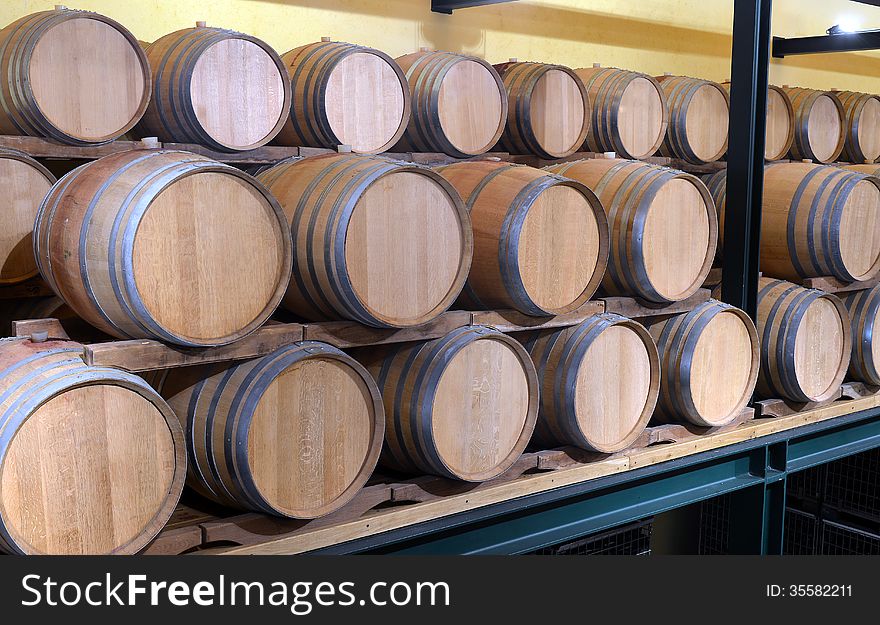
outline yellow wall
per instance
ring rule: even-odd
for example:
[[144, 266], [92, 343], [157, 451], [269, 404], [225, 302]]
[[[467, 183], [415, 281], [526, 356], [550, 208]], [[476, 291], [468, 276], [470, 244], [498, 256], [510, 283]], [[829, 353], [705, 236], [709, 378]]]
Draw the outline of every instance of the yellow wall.
[[[530, 0], [458, 11], [452, 16], [430, 13], [428, 0], [81, 0], [69, 6], [101, 12], [125, 24], [139, 39], [151, 41], [168, 32], [192, 25], [196, 20], [257, 35], [282, 52], [325, 36], [376, 47], [396, 57], [422, 46], [473, 53], [495, 63], [511, 57], [560, 63], [580, 67], [596, 62], [658, 74], [669, 72], [722, 80], [729, 76], [730, 36], [733, 0]], [[774, 61], [771, 70], [771, 82], [821, 88], [850, 89], [880, 93], [880, 53], [807, 55]], [[844, 15], [860, 18], [862, 28], [880, 28], [880, 9], [841, 0], [774, 0], [774, 34], [784, 36], [820, 34]], [[29, 13], [52, 7], [50, 0], [3, 0], [0, 4], [0, 23], [5, 24]]]

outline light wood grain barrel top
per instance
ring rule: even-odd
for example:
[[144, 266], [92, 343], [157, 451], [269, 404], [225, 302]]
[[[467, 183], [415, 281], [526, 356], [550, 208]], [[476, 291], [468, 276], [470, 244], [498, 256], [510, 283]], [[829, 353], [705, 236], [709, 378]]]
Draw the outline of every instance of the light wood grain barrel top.
[[858, 120], [858, 127], [857, 134], [860, 146], [867, 160], [871, 162], [876, 161], [880, 156], [880, 98], [873, 97], [866, 100], [863, 108]]
[[288, 79], [280, 70], [277, 59], [253, 41], [237, 38], [225, 38], [216, 42], [201, 54], [193, 70], [190, 88], [193, 108], [199, 122], [212, 138], [225, 145], [243, 149], [265, 143], [266, 137], [274, 135], [280, 120], [285, 116], [285, 83]]
[[435, 309], [450, 295], [450, 286], [458, 282], [463, 254], [467, 253], [467, 243], [463, 238], [460, 210], [449, 190], [433, 177], [414, 171], [393, 171], [377, 179], [360, 197], [353, 211], [345, 239], [345, 259], [353, 289], [364, 306], [376, 317], [395, 325], [411, 325]]
[[506, 108], [503, 96], [503, 86], [495, 73], [487, 66], [472, 60], [464, 59], [454, 64], [445, 75], [440, 86], [438, 110], [441, 128], [448, 139], [457, 149], [466, 154], [477, 154], [492, 148], [493, 139], [497, 136], [505, 121]]
[[569, 306], [581, 296], [591, 281], [599, 260], [600, 242], [600, 230], [592, 208], [586, 197], [576, 188], [557, 184], [541, 192], [531, 206], [525, 218], [519, 240], [518, 254], [520, 273], [525, 290], [534, 303], [544, 310], [560, 310]]
[[251, 324], [263, 313], [284, 277], [286, 259], [281, 257], [286, 234], [270, 201], [248, 180], [224, 172], [203, 170], [175, 180], [153, 199], [138, 228], [133, 245], [133, 279], [148, 312], [162, 326], [174, 334], [189, 340], [204, 342], [232, 335]]
[[510, 463], [510, 457], [515, 451], [526, 427], [534, 397], [530, 397], [531, 384], [522, 359], [510, 345], [489, 336], [472, 342], [456, 352], [449, 361], [439, 379], [433, 404], [432, 433], [441, 461], [464, 480], [481, 481], [497, 475], [499, 465]]
[[145, 58], [132, 36], [101, 16], [77, 11], [74, 17], [58, 23], [41, 35], [35, 44], [30, 62], [28, 76], [35, 101], [48, 121], [64, 133], [83, 141], [99, 142], [111, 139], [125, 132], [138, 120], [145, 109], [150, 87], [150, 70]]
[[610, 447], [630, 438], [635, 430], [644, 429], [646, 406], [652, 393], [656, 402], [657, 388], [652, 382], [652, 378], [659, 375], [656, 351], [652, 358], [643, 339], [633, 329], [625, 325], [615, 325], [603, 331], [593, 342], [586, 352], [578, 371], [576, 385], [577, 420], [584, 432], [588, 433], [590, 442], [602, 447]]
[[880, 186], [880, 180], [859, 180], [852, 189], [844, 204], [840, 221], [839, 244], [842, 259], [849, 272], [857, 279], [863, 279], [875, 275], [880, 264]]
[[617, 127], [621, 140], [631, 155], [650, 155], [665, 131], [666, 111], [664, 99], [655, 82], [641, 75], [632, 79], [625, 88], [621, 97], [617, 112]]
[[794, 130], [794, 122], [791, 102], [783, 91], [777, 88], [770, 87], [768, 91], [765, 142], [765, 159], [778, 159], [784, 157], [790, 147]]
[[688, 141], [694, 153], [701, 159], [709, 161], [714, 159], [724, 147], [727, 141], [729, 118], [729, 103], [723, 91], [714, 83], [708, 83], [697, 88], [693, 95], [687, 110], [687, 116], [685, 122]]
[[0, 506], [5, 523], [15, 541], [28, 552], [89, 554], [108, 553], [138, 537], [151, 522], [172, 489], [175, 473], [175, 445], [168, 424], [154, 404], [132, 390], [111, 384], [92, 384], [65, 391], [46, 402], [27, 419], [12, 439], [0, 470]]
[[832, 95], [822, 94], [815, 99], [810, 111], [807, 132], [809, 141], [817, 160], [824, 162], [833, 160], [838, 152], [840, 147], [843, 128], [839, 104], [834, 100]]
[[806, 396], [818, 397], [826, 395], [832, 385], [838, 383], [838, 373], [841, 367], [841, 354], [848, 360], [849, 356], [844, 335], [850, 331], [837, 308], [831, 300], [820, 298], [812, 302], [807, 309], [798, 328], [795, 343], [795, 375]]
[[402, 83], [391, 61], [372, 53], [356, 52], [346, 56], [333, 67], [324, 96], [327, 118], [334, 134], [350, 146], [354, 152], [376, 152], [394, 140], [402, 126], [406, 126], [406, 85]]
[[532, 91], [529, 115], [534, 135], [542, 147], [550, 154], [566, 154], [572, 152], [582, 140], [584, 126], [588, 123], [586, 115], [586, 105], [583, 95], [583, 88], [570, 73], [557, 69], [549, 69], [539, 78]]
[[0, 222], [0, 284], [19, 282], [35, 276], [38, 272], [34, 257], [32, 237], [34, 223], [40, 203], [55, 181], [54, 176], [40, 164], [25, 155], [0, 149]]
[[656, 290], [663, 296], [671, 301], [681, 299], [684, 293], [693, 287], [695, 281], [703, 270], [708, 249], [714, 250], [715, 242], [710, 240], [712, 233], [704, 197], [692, 180], [685, 178], [675, 178], [666, 182], [658, 191], [650, 207], [645, 221], [643, 241], [644, 263], [648, 277]]
[[736, 312], [727, 310], [720, 312], [709, 321], [697, 340], [692, 361], [690, 390], [696, 409], [707, 423], [719, 423], [728, 422], [742, 402], [744, 394], [750, 396], [752, 392], [744, 390], [754, 388], [757, 371], [755, 346], [749, 329]]
[[248, 452], [249, 468], [259, 494], [277, 510], [293, 517], [312, 518], [338, 506], [340, 498], [352, 496], [360, 484], [355, 483], [367, 463], [376, 464], [382, 437], [376, 433], [377, 413], [383, 410], [377, 393], [370, 390], [361, 374], [351, 364], [338, 359], [306, 358], [287, 368], [271, 382], [259, 399], [248, 432]]

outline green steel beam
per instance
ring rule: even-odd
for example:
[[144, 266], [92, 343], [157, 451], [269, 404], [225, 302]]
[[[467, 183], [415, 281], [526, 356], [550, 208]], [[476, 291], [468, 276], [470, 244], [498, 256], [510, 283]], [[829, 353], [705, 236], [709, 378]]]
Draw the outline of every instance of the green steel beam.
[[473, 554], [523, 553], [657, 514], [725, 493], [735, 492], [730, 549], [736, 553], [781, 553], [787, 474], [880, 446], [880, 409], [872, 409], [644, 468], [506, 502], [397, 531], [323, 549], [324, 553], [379, 552], [386, 553], [450, 553]]

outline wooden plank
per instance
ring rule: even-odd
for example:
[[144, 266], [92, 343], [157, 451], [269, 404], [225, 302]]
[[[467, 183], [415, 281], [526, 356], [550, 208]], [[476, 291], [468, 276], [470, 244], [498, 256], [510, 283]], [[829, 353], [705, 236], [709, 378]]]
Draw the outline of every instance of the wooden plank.
[[85, 346], [83, 358], [87, 364], [118, 367], [132, 372], [144, 371], [231, 360], [247, 359], [266, 355], [284, 346], [303, 340], [303, 327], [300, 323], [266, 325], [246, 337], [229, 345], [205, 348], [185, 348], [166, 345], [158, 341], [150, 340], [129, 340], [95, 344]]
[[873, 396], [880, 392], [880, 387], [869, 385], [861, 382], [851, 381], [849, 382], [844, 382], [841, 387], [842, 396], [849, 399], [858, 399]]
[[713, 267], [710, 271], [703, 283], [703, 288], [711, 288], [718, 285], [722, 282], [722, 267]]
[[806, 288], [816, 289], [831, 293], [835, 293], [846, 292], [870, 289], [880, 284], [880, 275], [869, 280], [847, 283], [830, 276], [824, 277], [806, 278], [802, 280], [802, 285]]
[[665, 305], [659, 305], [629, 297], [611, 297], [603, 298], [606, 308], [606, 312], [615, 313], [632, 318], [641, 318], [677, 314], [690, 311], [710, 299], [711, 293], [709, 289], [701, 288], [692, 296], [684, 300]]
[[89, 160], [142, 147], [141, 141], [131, 141], [117, 140], [107, 144], [92, 146], [75, 146], [67, 145], [51, 140], [37, 137], [19, 136], [6, 136], [0, 135], [0, 147], [11, 148], [24, 152], [33, 157], [68, 160], [87, 159]]
[[542, 473], [524, 475], [518, 479], [481, 490], [477, 489], [471, 491], [398, 508], [374, 510], [357, 520], [252, 546], [217, 550], [217, 554], [282, 554], [299, 553], [371, 535], [519, 497], [549, 490], [722, 447], [778, 432], [880, 406], [880, 394], [859, 400], [836, 402], [828, 406], [787, 417], [768, 419], [755, 419], [728, 431], [697, 437], [681, 442], [653, 446], [633, 451], [625, 456], [608, 458], [594, 462]]
[[841, 388], [830, 398], [821, 402], [794, 402], [784, 399], [766, 399], [757, 401], [754, 403], [757, 415], [761, 417], [783, 417], [814, 410], [821, 407], [829, 405], [842, 397], [843, 392]]
[[587, 152], [577, 152], [567, 157], [559, 159], [546, 159], [533, 155], [510, 155], [508, 159], [512, 162], [537, 168], [541, 168], [566, 162], [604, 157], [603, 153]]
[[232, 542], [241, 545], [252, 545], [262, 543], [269, 539], [283, 537], [293, 537], [322, 528], [353, 520], [363, 516], [367, 511], [390, 500], [392, 491], [391, 486], [385, 484], [364, 487], [351, 501], [340, 509], [324, 517], [308, 520], [286, 519], [253, 513], [242, 514], [222, 519], [209, 520], [200, 524], [205, 544], [221, 542]]
[[437, 166], [467, 161], [497, 160], [506, 161], [510, 160], [510, 154], [506, 152], [491, 152], [467, 158], [456, 158], [443, 153], [434, 153], [406, 152], [402, 153], [390, 152], [386, 152], [383, 156], [402, 161], [431, 166]]
[[186, 527], [180, 527], [162, 531], [144, 550], [140, 552], [140, 555], [178, 555], [189, 550], [200, 546], [203, 542], [203, 536], [201, 527], [197, 525]]
[[392, 485], [392, 491], [391, 500], [397, 502], [422, 502], [444, 497], [454, 494], [471, 492], [479, 489], [490, 488], [502, 483], [516, 480], [528, 471], [538, 467], [538, 453], [525, 453], [505, 472], [492, 480], [482, 483], [475, 483], [465, 482], [434, 476], [424, 476]]
[[514, 310], [482, 311], [472, 311], [471, 316], [471, 324], [476, 325], [484, 325], [491, 326], [503, 332], [510, 332], [561, 327], [576, 325], [593, 315], [605, 312], [605, 303], [601, 300], [587, 302], [577, 310], [565, 314], [548, 317], [539, 317], [529, 316]]
[[[172, 150], [181, 150], [202, 155], [221, 162], [243, 164], [270, 164], [291, 157], [304, 155], [301, 148], [280, 146], [263, 146], [257, 149], [234, 153], [216, 151], [202, 145], [178, 143], [163, 143], [162, 148]], [[316, 154], [334, 153], [334, 150], [322, 149]]]
[[54, 294], [50, 287], [39, 277], [17, 284], [0, 286], [0, 300], [20, 299], [53, 296]]
[[16, 337], [27, 337], [44, 332], [46, 333], [48, 339], [53, 339], [70, 340], [69, 336], [58, 320], [53, 318], [48, 318], [44, 319], [18, 320], [12, 321], [12, 334]]
[[359, 323], [346, 321], [313, 323], [304, 325], [304, 339], [326, 342], [339, 348], [345, 348], [394, 343], [439, 338], [460, 327], [470, 325], [471, 321], [471, 313], [464, 311], [447, 311], [430, 322], [420, 326], [398, 329], [382, 329], [365, 326]]

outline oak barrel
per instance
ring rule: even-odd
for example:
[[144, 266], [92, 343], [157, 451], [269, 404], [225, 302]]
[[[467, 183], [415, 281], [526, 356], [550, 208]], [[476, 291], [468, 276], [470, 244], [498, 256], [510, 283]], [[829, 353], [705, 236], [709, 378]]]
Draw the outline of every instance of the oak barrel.
[[156, 136], [160, 141], [200, 144], [221, 151], [233, 152], [254, 149], [267, 143], [279, 133], [288, 116], [291, 100], [291, 87], [285, 64], [269, 45], [253, 36], [225, 29], [198, 26], [167, 34], [147, 46], [146, 53], [153, 68], [153, 98], [137, 129], [141, 136]]
[[647, 328], [657, 343], [661, 364], [661, 390], [655, 417], [660, 422], [685, 421], [704, 427], [721, 426], [734, 420], [750, 400], [755, 388], [759, 366], [759, 345], [757, 332], [753, 322], [741, 309], [710, 299], [690, 312], [666, 317], [658, 317], [647, 320]]
[[509, 104], [507, 123], [499, 145], [505, 151], [517, 154], [532, 154], [549, 159], [566, 157], [581, 149], [589, 130], [590, 108], [588, 96], [582, 81], [572, 69], [563, 66], [530, 62], [512, 62], [494, 65], [502, 79], [508, 94]]
[[852, 342], [852, 350], [849, 368], [849, 376], [854, 379], [875, 386], [880, 386], [880, 324], [877, 319], [880, 315], [880, 286], [876, 286], [870, 289], [841, 294], [841, 299], [849, 314], [851, 324]]
[[834, 162], [844, 150], [846, 131], [846, 115], [840, 100], [834, 93], [796, 87], [783, 86], [783, 90], [788, 94], [795, 112], [795, 133], [790, 152], [791, 158], [798, 160], [807, 159], [822, 163]]
[[541, 390], [541, 403], [533, 441], [547, 448], [570, 445], [597, 452], [610, 453], [624, 449], [634, 442], [646, 427], [654, 411], [660, 387], [660, 366], [656, 345], [647, 330], [637, 322], [617, 314], [605, 313], [592, 316], [576, 326], [523, 333], [520, 339], [531, 355], [536, 367]]
[[834, 92], [842, 104], [845, 114], [845, 139], [843, 155], [848, 161], [858, 164], [876, 162], [880, 156], [880, 96], [870, 94], [848, 91]]
[[31, 14], [17, 20], [0, 32], [0, 134], [39, 136], [74, 145], [89, 145], [109, 142], [126, 133], [143, 116], [151, 97], [151, 71], [145, 54], [132, 34], [122, 25], [103, 15], [60, 7], [55, 10]]
[[669, 111], [665, 94], [659, 83], [651, 76], [638, 72], [595, 65], [594, 67], [574, 70], [584, 83], [588, 93], [592, 118], [585, 147], [592, 152], [614, 152], [625, 158], [640, 159], [653, 156], [664, 140], [669, 120]]
[[379, 50], [342, 42], [321, 41], [296, 48], [284, 54], [282, 58], [291, 79], [293, 99], [282, 129], [275, 142], [282, 145], [319, 147], [335, 149], [338, 145], [348, 145], [355, 153], [376, 153], [386, 151], [398, 141], [405, 130], [411, 114], [411, 97], [405, 74], [392, 58]]
[[668, 157], [679, 158], [694, 164], [703, 164], [715, 161], [723, 157], [728, 147], [729, 97], [726, 89], [718, 83], [692, 77], [664, 75], [657, 78], [666, 96], [669, 109], [669, 121], [664, 142], [660, 148], [660, 154]]
[[448, 182], [430, 169], [381, 157], [348, 154], [320, 156], [284, 162], [257, 175], [279, 201], [291, 226], [294, 247], [293, 276], [283, 301], [286, 309], [307, 320], [351, 319], [375, 327], [404, 327], [424, 324], [448, 309], [464, 286], [473, 253], [473, 236], [470, 220], [460, 197]]
[[40, 203], [56, 180], [50, 172], [35, 160], [22, 152], [0, 147], [0, 222], [0, 285], [18, 283], [36, 276], [38, 272], [34, 258], [32, 238], [34, 223]]
[[187, 484], [199, 493], [223, 505], [284, 517], [309, 519], [326, 515], [350, 501], [369, 478], [378, 460], [384, 433], [385, 421], [381, 397], [371, 376], [361, 365], [341, 351], [325, 343], [305, 341], [281, 348], [262, 358], [241, 362], [199, 366], [168, 370], [157, 384], [183, 425], [189, 461]]
[[608, 226], [604, 210], [597, 196], [581, 183], [536, 168], [495, 161], [479, 161], [453, 164], [437, 170], [454, 186], [466, 201], [475, 232], [473, 265], [460, 303], [468, 308], [513, 308], [530, 315], [543, 316], [565, 313], [578, 308], [592, 296], [599, 285], [606, 268], [609, 250]]
[[0, 551], [22, 554], [134, 554], [150, 542], [170, 518], [183, 489], [186, 461], [182, 430], [170, 408], [141, 378], [114, 368], [87, 366], [81, 358], [83, 345], [55, 340], [36, 344], [28, 339], [0, 339], [0, 546]]
[[[770, 161], [783, 159], [787, 157], [794, 139], [794, 110], [790, 99], [784, 89], [773, 85], [768, 85], [765, 138], [765, 159]], [[730, 92], [730, 82], [721, 83], [728, 92]]]
[[786, 281], [761, 277], [759, 283], [757, 324], [761, 345], [761, 369], [757, 389], [760, 395], [767, 398], [784, 398], [797, 402], [822, 401], [831, 397], [837, 392], [849, 365], [852, 342], [849, 317], [846, 308], [839, 298], [823, 291], [802, 288]]
[[589, 159], [550, 166], [548, 170], [583, 183], [597, 194], [608, 213], [611, 242], [608, 269], [602, 282], [603, 290], [611, 295], [637, 296], [651, 302], [663, 304], [685, 299], [698, 290], [711, 268], [716, 249], [718, 228], [715, 208], [709, 191], [698, 178], [680, 171], [636, 161], [613, 159]]
[[832, 276], [846, 282], [866, 280], [880, 273], [880, 179], [842, 168], [805, 163], [774, 163], [765, 167], [761, 241], [761, 269], [766, 275], [796, 281], [806, 277]]
[[533, 432], [538, 410], [539, 388], [534, 365], [522, 345], [512, 338], [486, 326], [466, 326], [435, 340], [359, 350], [355, 354], [375, 378], [383, 397], [386, 418], [385, 441], [380, 463], [389, 468], [408, 473], [428, 473], [469, 482], [485, 481], [500, 475], [520, 457]]
[[133, 150], [97, 159], [69, 172], [54, 186], [39, 209], [34, 236], [38, 267], [53, 291], [81, 317], [105, 333], [122, 338], [154, 338], [176, 344], [195, 347], [230, 343], [253, 331], [269, 317], [280, 302], [290, 276], [291, 246], [289, 228], [279, 205], [258, 181], [237, 169], [188, 152], [158, 150]]
[[424, 50], [395, 59], [407, 76], [412, 100], [412, 116], [403, 138], [394, 149], [400, 151], [439, 152], [460, 158], [482, 154], [493, 148], [503, 132], [508, 113], [508, 96], [500, 76], [490, 64], [480, 58], [449, 52]]

